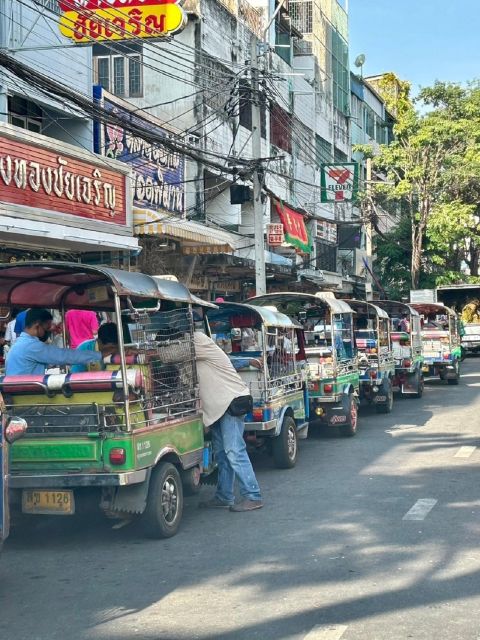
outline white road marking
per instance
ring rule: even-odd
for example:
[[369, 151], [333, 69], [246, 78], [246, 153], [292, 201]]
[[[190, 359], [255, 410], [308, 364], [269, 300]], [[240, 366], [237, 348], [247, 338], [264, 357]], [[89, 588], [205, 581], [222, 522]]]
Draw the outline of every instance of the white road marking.
[[426, 516], [433, 508], [438, 501], [435, 499], [419, 499], [408, 512], [404, 515], [403, 520], [423, 520]]
[[468, 458], [472, 455], [476, 448], [475, 446], [462, 446], [457, 452], [454, 456], [454, 457], [459, 458]]
[[327, 627], [323, 625], [318, 625], [313, 628], [304, 638], [304, 640], [339, 640], [343, 635], [347, 629], [347, 625], [332, 625]]

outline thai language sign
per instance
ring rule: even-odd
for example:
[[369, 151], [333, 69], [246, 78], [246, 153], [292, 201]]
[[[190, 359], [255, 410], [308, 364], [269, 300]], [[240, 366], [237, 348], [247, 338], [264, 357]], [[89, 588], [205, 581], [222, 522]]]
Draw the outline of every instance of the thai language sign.
[[178, 2], [170, 0], [59, 0], [59, 6], [63, 12], [59, 21], [61, 33], [76, 43], [86, 43], [106, 41], [114, 41], [144, 38], [164, 38], [182, 30], [186, 24], [187, 19], [186, 14]]
[[60, 213], [72, 216], [125, 225], [127, 220], [126, 185], [127, 177], [122, 173], [109, 168], [106, 162], [94, 164], [75, 157], [74, 152], [65, 154], [60, 146], [57, 152], [52, 145], [32, 144], [13, 137], [6, 137], [0, 129], [0, 200], [4, 203], [28, 207], [33, 210], [42, 210]]
[[355, 199], [358, 193], [358, 163], [343, 163], [341, 164], [323, 164], [321, 170], [321, 202], [340, 202], [351, 201]]
[[280, 246], [284, 243], [285, 239], [284, 231], [284, 227], [282, 223], [270, 223], [266, 225], [267, 237], [267, 244], [270, 246]]
[[284, 227], [285, 241], [296, 248], [300, 253], [311, 253], [311, 245], [310, 240], [306, 226], [304, 216], [300, 213], [295, 211], [280, 201], [276, 201], [275, 206], [279, 217]]
[[335, 223], [324, 220], [316, 220], [316, 235], [317, 239], [333, 244], [337, 244], [337, 226]]
[[[133, 203], [135, 207], [157, 210], [183, 216], [185, 208], [185, 158], [179, 154], [171, 151], [160, 144], [152, 144], [118, 125], [108, 124], [97, 124], [96, 130], [95, 152], [129, 164], [132, 170], [132, 181]], [[94, 96], [101, 100], [106, 111], [128, 117], [129, 122], [141, 124], [145, 128], [145, 122], [131, 113], [131, 107], [119, 99], [104, 91], [99, 87], [95, 87]], [[152, 131], [166, 139], [173, 137], [172, 133], [152, 122], [151, 127]]]

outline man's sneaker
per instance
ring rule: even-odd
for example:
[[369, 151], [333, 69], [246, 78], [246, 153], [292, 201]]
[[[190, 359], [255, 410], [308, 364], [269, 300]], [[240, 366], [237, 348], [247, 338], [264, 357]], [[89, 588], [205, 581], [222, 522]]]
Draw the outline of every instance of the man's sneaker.
[[208, 500], [199, 502], [198, 507], [201, 508], [207, 509], [212, 508], [224, 508], [226, 509], [231, 508], [232, 505], [223, 501], [222, 501], [215, 497], [212, 498]]
[[235, 512], [242, 512], [254, 510], [262, 508], [264, 504], [262, 500], [251, 500], [245, 499], [238, 503], [230, 506], [230, 511]]

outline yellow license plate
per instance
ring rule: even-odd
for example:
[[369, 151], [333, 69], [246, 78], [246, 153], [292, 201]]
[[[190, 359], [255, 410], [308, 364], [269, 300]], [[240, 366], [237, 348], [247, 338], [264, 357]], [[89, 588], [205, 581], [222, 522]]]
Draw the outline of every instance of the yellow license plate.
[[75, 509], [73, 491], [34, 490], [24, 490], [22, 494], [22, 510], [24, 513], [43, 514], [72, 515]]
[[429, 367], [427, 366], [423, 366], [422, 369], [423, 372], [429, 372]]

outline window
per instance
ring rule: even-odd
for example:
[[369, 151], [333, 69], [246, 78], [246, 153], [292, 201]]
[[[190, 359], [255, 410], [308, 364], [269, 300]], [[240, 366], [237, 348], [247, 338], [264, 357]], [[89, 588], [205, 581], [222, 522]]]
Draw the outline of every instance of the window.
[[334, 245], [321, 242], [316, 242], [316, 269], [321, 270], [333, 272], [337, 272], [337, 247]]
[[371, 108], [365, 105], [365, 109], [364, 113], [365, 117], [365, 126], [364, 128], [367, 135], [368, 136], [373, 139], [375, 132], [375, 117], [374, 113]]
[[39, 133], [42, 133], [43, 115], [43, 111], [38, 105], [24, 98], [17, 96], [8, 96], [8, 117], [10, 124], [20, 128]]
[[272, 144], [285, 151], [291, 154], [292, 148], [292, 122], [291, 115], [285, 111], [275, 103], [273, 103], [270, 112], [270, 140]]
[[347, 154], [346, 154], [336, 147], [334, 149], [334, 161], [337, 162], [347, 162], [348, 158]]
[[334, 106], [340, 111], [345, 114], [349, 111], [349, 81], [348, 58], [348, 45], [336, 29], [332, 29], [332, 63], [333, 85], [333, 96]]
[[101, 85], [105, 89], [115, 95], [121, 97], [141, 97], [143, 94], [143, 78], [142, 55], [141, 45], [131, 44], [133, 45], [118, 45], [112, 50], [102, 45], [93, 45], [94, 77], [95, 84]]
[[35, 4], [39, 5], [54, 13], [59, 14], [61, 13], [59, 5], [58, 0], [33, 0]]
[[313, 32], [313, 4], [312, 0], [291, 0], [288, 4], [288, 10], [294, 27], [303, 34], [308, 34]]
[[[239, 124], [250, 131], [252, 130], [252, 98], [250, 85], [248, 81], [242, 78], [239, 82]], [[266, 99], [263, 93], [261, 93], [260, 115], [261, 121], [261, 137], [266, 139]]]
[[316, 151], [317, 161], [318, 165], [331, 162], [332, 158], [332, 144], [317, 134], [316, 137]]

